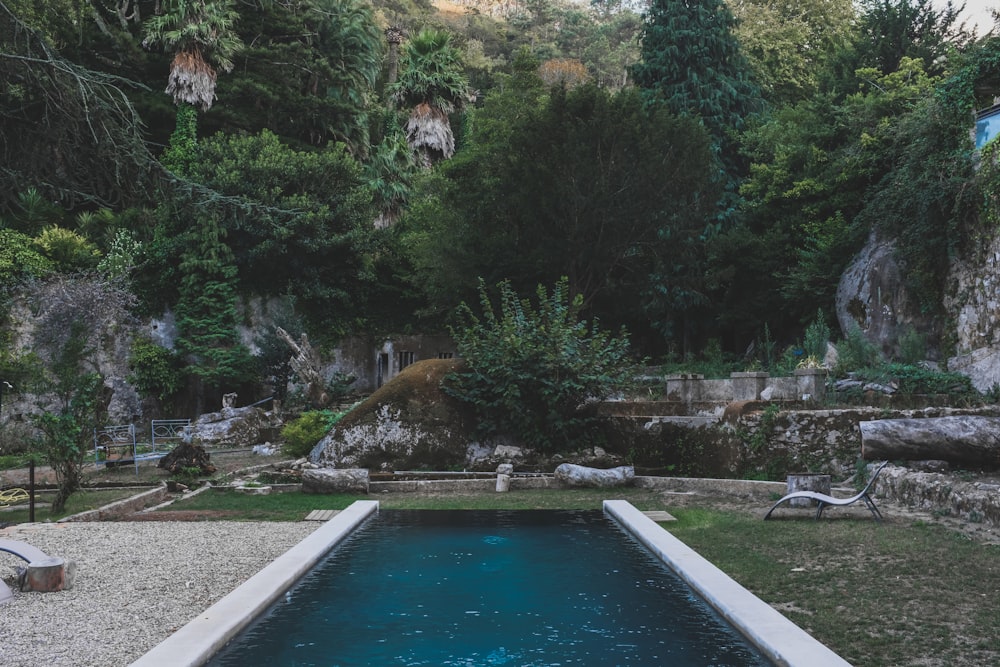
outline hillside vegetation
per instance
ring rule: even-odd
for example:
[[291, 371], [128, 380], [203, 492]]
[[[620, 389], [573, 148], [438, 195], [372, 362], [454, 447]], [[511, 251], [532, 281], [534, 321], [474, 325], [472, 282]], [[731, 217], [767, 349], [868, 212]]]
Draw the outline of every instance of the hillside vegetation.
[[[938, 8], [928, 0], [691, 2], [656, 0], [646, 7], [602, 0], [589, 4], [539, 0], [504, 2], [194, 0], [0, 0], [0, 281], [5, 325], [0, 336], [0, 377], [15, 395], [49, 396], [33, 410], [56, 451], [77, 451], [102, 418], [113, 382], [125, 382], [162, 411], [179, 405], [196, 414], [232, 390], [245, 399], [274, 395], [294, 403], [287, 347], [269, 329], [244, 334], [248, 303], [261, 303], [293, 338], [305, 331], [327, 353], [350, 333], [382, 339], [397, 333], [445, 332], [463, 305], [501, 284], [521, 295], [559, 284], [594, 326], [628, 330], [633, 358], [677, 364], [709, 359], [753, 369], [821, 362], [826, 340], [840, 341], [864, 368], [893, 357], [907, 363], [949, 356], [948, 269], [956, 259], [978, 258], [998, 221], [998, 176], [992, 143], [977, 154], [970, 131], [973, 111], [990, 106], [1000, 87], [1000, 39], [967, 32], [953, 6]], [[922, 317], [869, 354], [863, 331], [839, 331], [835, 317], [837, 279], [867, 238], [894, 240], [905, 286]], [[172, 347], [141, 335], [130, 340], [128, 376], [111, 380], [103, 369], [117, 327], [153, 318], [175, 325]], [[94, 317], [114, 311], [109, 329]]]

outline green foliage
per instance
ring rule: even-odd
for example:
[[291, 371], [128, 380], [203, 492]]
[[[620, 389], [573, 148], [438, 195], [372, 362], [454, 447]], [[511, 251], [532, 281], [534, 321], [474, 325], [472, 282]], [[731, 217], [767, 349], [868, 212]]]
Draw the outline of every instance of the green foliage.
[[423, 30], [408, 41], [404, 47], [402, 65], [399, 79], [387, 93], [402, 108], [409, 109], [421, 104], [426, 104], [447, 113], [463, 107], [469, 92], [468, 82], [464, 72], [460, 51], [452, 45], [450, 33], [440, 30]]
[[183, 363], [174, 353], [146, 338], [138, 338], [133, 343], [129, 363], [129, 381], [141, 394], [154, 397], [162, 403], [167, 403], [184, 387]]
[[61, 512], [71, 494], [79, 489], [82, 483], [82, 468], [86, 457], [91, 450], [94, 430], [100, 423], [103, 377], [93, 372], [80, 372], [85, 360], [91, 353], [87, 344], [88, 333], [80, 321], [75, 321], [65, 343], [50, 367], [49, 386], [61, 398], [56, 407], [32, 418], [41, 435], [34, 444], [34, 449], [55, 472], [59, 489], [52, 507], [52, 512]]
[[828, 344], [831, 338], [831, 331], [827, 323], [822, 309], [818, 309], [814, 320], [806, 329], [805, 333], [804, 348], [805, 355], [822, 361], [826, 356]]
[[31, 238], [24, 234], [13, 230], [0, 228], [0, 285], [11, 286], [18, 281], [25, 278], [39, 277], [56, 269], [51, 260], [41, 253]]
[[199, 226], [215, 236], [208, 254], [219, 253], [216, 264], [226, 264], [237, 273], [224, 277], [229, 287], [263, 295], [296, 295], [298, 313], [336, 336], [362, 317], [364, 299], [369, 289], [371, 256], [378, 251], [378, 236], [372, 225], [371, 192], [366, 186], [360, 167], [341, 145], [332, 145], [323, 150], [294, 150], [283, 144], [278, 136], [266, 130], [254, 136], [220, 134], [199, 142], [197, 156], [185, 176], [212, 189], [191, 196], [180, 193], [162, 209], [164, 234], [154, 242], [147, 271], [162, 277], [164, 291], [184, 282], [176, 276], [178, 255], [189, 251], [177, 239], [196, 241]]
[[51, 261], [57, 270], [68, 273], [95, 268], [100, 260], [101, 254], [97, 247], [75, 232], [61, 227], [49, 227], [44, 230], [34, 239], [34, 243], [41, 253]]
[[926, 68], [940, 70], [943, 65], [943, 58], [954, 52], [955, 47], [962, 48], [971, 37], [962, 24], [960, 14], [966, 5], [950, 3], [942, 6], [929, 0], [862, 0], [859, 4], [860, 13], [855, 42], [853, 46], [860, 64], [875, 67], [887, 75], [898, 70], [902, 60], [907, 57], [921, 59]]
[[484, 436], [512, 435], [529, 446], [548, 452], [577, 448], [595, 438], [597, 417], [590, 406], [592, 401], [605, 398], [625, 385], [631, 375], [628, 338], [624, 331], [614, 336], [579, 319], [582, 297], [570, 298], [567, 279], [556, 283], [550, 294], [541, 284], [537, 289], [537, 306], [518, 297], [507, 282], [498, 284], [499, 312], [495, 311], [485, 286], [480, 284], [481, 318], [464, 303], [459, 312], [460, 324], [451, 330], [467, 368], [448, 376], [442, 386], [447, 393], [471, 404], [477, 412], [479, 432]]
[[421, 182], [423, 197], [417, 197], [406, 223], [418, 279], [434, 305], [444, 310], [473, 297], [468, 288], [481, 278], [490, 285], [509, 278], [515, 291], [525, 292], [568, 275], [570, 291], [582, 294], [586, 307], [603, 320], [657, 337], [682, 320], [694, 294], [704, 293], [702, 232], [712, 172], [707, 136], [694, 120], [678, 118], [661, 109], [646, 110], [634, 89], [612, 94], [588, 84], [569, 91], [553, 90], [547, 99], [525, 58], [515, 79], [502, 91], [491, 95], [473, 117], [473, 129], [466, 148], [441, 168], [441, 175]]
[[850, 0], [754, 0], [729, 4], [737, 22], [734, 32], [760, 86], [763, 97], [772, 105], [795, 103], [813, 96], [819, 88], [821, 73], [839, 47], [851, 38], [855, 13]]
[[728, 5], [721, 0], [690, 2], [683, 0], [654, 0], [645, 14], [641, 48], [642, 60], [631, 68], [632, 78], [650, 104], [663, 105], [674, 114], [693, 116], [702, 120], [709, 132], [727, 179], [727, 190], [733, 189], [739, 170], [737, 156], [732, 140], [733, 133], [742, 129], [748, 116], [763, 109], [759, 91], [752, 79], [752, 71], [733, 32], [735, 21]]
[[[209, 215], [199, 219], [186, 235], [186, 250], [181, 259], [179, 270], [182, 277], [176, 312], [179, 334], [176, 345], [187, 361], [187, 371], [201, 381], [201, 390], [207, 389], [213, 398], [254, 378], [255, 365], [247, 348], [240, 342], [236, 329], [237, 322], [235, 281], [236, 273], [230, 249], [223, 241], [224, 232], [216, 219]], [[198, 413], [205, 395], [198, 394]]]
[[117, 231], [105, 255], [98, 264], [97, 270], [113, 279], [127, 276], [135, 266], [142, 249], [141, 245], [136, 239], [133, 233], [123, 228]]
[[167, 89], [177, 105], [190, 104], [207, 111], [215, 99], [217, 68], [227, 72], [234, 68], [233, 58], [243, 49], [243, 44], [234, 28], [239, 16], [234, 0], [164, 0], [161, 11], [148, 18], [144, 24], [143, 45], [147, 47], [158, 45], [173, 56]]
[[859, 369], [853, 373], [854, 378], [867, 382], [897, 386], [899, 395], [947, 395], [956, 400], [964, 399], [978, 402], [982, 398], [967, 376], [960, 373], [936, 371], [917, 365], [897, 363], [889, 363]]
[[189, 104], [179, 104], [176, 109], [176, 127], [170, 138], [170, 143], [161, 157], [161, 164], [168, 169], [173, 170], [180, 174], [190, 173], [194, 163], [198, 159], [197, 150], [197, 123], [198, 119], [196, 107]]
[[927, 349], [926, 338], [913, 328], [909, 327], [899, 338], [899, 358], [902, 363], [908, 365], [915, 365], [927, 358]]
[[846, 338], [837, 346], [838, 358], [834, 371], [836, 375], [845, 375], [849, 372], [858, 371], [865, 368], [870, 368], [878, 365], [880, 357], [878, 349], [866, 339], [862, 331], [856, 325], [847, 334]]
[[370, 4], [359, 0], [302, 0], [297, 2], [257, 2], [240, 4], [240, 20], [234, 28], [246, 45], [239, 67], [218, 82], [219, 97], [227, 101], [201, 120], [207, 136], [220, 129], [230, 132], [237, 129], [252, 135], [266, 129], [297, 145], [321, 147], [332, 141], [346, 142], [357, 156], [365, 154], [369, 144], [369, 112], [374, 103], [374, 88], [382, 66], [384, 42]]
[[327, 410], [305, 411], [296, 419], [286, 424], [281, 431], [281, 436], [284, 442], [282, 449], [284, 453], [297, 458], [307, 456], [315, 446], [333, 427], [346, 413]]

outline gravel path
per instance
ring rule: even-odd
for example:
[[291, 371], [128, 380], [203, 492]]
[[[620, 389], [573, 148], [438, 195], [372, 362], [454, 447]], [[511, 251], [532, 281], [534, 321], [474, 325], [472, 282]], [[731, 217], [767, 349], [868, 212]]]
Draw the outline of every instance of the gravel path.
[[56, 593], [20, 593], [14, 584], [15, 567], [25, 565], [24, 561], [0, 551], [0, 576], [15, 592], [14, 599], [0, 606], [0, 665], [7, 667], [115, 667], [128, 665], [316, 529], [320, 523], [210, 522], [115, 522], [107, 523], [46, 523], [22, 524], [0, 530], [0, 537], [24, 541], [45, 551], [49, 555], [77, 562], [74, 588]]

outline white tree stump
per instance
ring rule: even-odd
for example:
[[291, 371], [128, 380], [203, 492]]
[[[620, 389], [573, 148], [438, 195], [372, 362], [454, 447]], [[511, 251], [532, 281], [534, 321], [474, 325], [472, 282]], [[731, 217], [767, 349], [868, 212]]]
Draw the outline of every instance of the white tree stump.
[[[787, 493], [792, 493], [798, 491], [811, 491], [830, 495], [831, 491], [831, 476], [827, 474], [807, 473], [792, 473], [787, 476]], [[815, 501], [805, 498], [797, 498], [789, 500], [789, 505], [793, 507], [813, 507], [816, 505]]]

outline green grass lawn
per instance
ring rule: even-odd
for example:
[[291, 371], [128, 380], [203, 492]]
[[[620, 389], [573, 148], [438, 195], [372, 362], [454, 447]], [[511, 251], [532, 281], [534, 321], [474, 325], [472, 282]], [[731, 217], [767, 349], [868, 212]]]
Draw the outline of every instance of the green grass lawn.
[[[996, 665], [1000, 663], [1000, 547], [974, 541], [944, 526], [898, 517], [879, 525], [868, 518], [838, 517], [834, 511], [821, 521], [811, 521], [811, 510], [800, 517], [763, 522], [760, 513], [693, 507], [671, 507], [662, 495], [645, 489], [617, 489], [612, 495], [632, 502], [638, 509], [666, 509], [679, 520], [661, 525], [857, 667]], [[378, 496], [283, 494], [249, 496], [232, 492], [206, 492], [169, 507], [173, 510], [212, 510], [230, 513], [222, 519], [300, 520], [312, 509], [342, 509], [359, 499], [378, 499], [381, 509], [599, 509], [608, 492], [597, 490], [526, 490], [503, 494], [389, 494]]]

